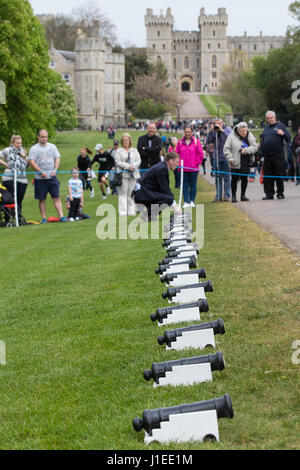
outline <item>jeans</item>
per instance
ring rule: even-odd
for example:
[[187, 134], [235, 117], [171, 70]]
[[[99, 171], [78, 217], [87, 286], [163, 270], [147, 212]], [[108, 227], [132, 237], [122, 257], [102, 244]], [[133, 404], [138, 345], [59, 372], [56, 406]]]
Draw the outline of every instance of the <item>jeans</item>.
[[220, 171], [220, 174], [216, 173], [215, 174], [216, 196], [216, 200], [222, 201], [223, 197], [224, 192], [224, 198], [230, 198], [231, 194], [231, 181], [229, 165], [227, 161], [223, 160], [219, 160], [219, 169], [214, 158], [214, 164], [213, 168], [214, 172]]
[[183, 185], [183, 195], [185, 203], [195, 202], [197, 191], [197, 180], [199, 172], [200, 171], [197, 171], [193, 172], [184, 172]]

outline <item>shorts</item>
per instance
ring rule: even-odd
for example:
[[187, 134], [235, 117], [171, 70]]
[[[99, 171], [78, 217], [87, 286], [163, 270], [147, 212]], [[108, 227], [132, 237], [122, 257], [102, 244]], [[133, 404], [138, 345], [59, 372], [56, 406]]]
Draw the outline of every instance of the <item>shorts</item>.
[[41, 180], [35, 179], [35, 199], [40, 200], [45, 200], [47, 197], [48, 192], [52, 198], [52, 199], [59, 198], [60, 196], [59, 191], [60, 183], [56, 177], [54, 177], [50, 179], [45, 179]]

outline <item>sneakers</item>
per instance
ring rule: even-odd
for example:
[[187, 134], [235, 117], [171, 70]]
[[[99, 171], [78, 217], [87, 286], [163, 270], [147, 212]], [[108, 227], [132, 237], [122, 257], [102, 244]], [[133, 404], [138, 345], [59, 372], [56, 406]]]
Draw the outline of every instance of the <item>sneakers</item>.
[[66, 222], [69, 220], [64, 216], [60, 218], [60, 222]]
[[103, 201], [104, 200], [108, 198], [107, 197], [104, 193], [102, 196]]
[[189, 206], [189, 207], [194, 208], [197, 206], [195, 204], [192, 200]]
[[244, 202], [249, 202], [250, 200], [244, 195], [241, 196], [241, 201]]
[[110, 195], [111, 191], [110, 187], [108, 185], [106, 188], [106, 194], [109, 195]]
[[74, 222], [74, 218], [70, 217], [72, 218], [69, 218], [69, 222]]
[[285, 199], [285, 198], [284, 194], [278, 194], [277, 198], [279, 199], [277, 200], [281, 200]]
[[183, 206], [183, 209], [189, 208], [190, 206], [190, 204], [189, 203], [185, 203]]
[[237, 203], [238, 202], [236, 197], [234, 196], [232, 196], [232, 203]]
[[47, 219], [43, 218], [41, 222], [41, 224], [46, 224], [47, 223]]
[[93, 188], [90, 192], [90, 198], [94, 198], [94, 190]]

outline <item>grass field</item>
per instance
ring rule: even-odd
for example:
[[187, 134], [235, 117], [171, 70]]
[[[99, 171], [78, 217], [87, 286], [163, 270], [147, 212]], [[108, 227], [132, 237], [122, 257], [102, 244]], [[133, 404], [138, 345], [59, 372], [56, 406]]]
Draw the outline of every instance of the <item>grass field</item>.
[[[214, 292], [207, 295], [211, 311], [202, 315], [202, 322], [223, 318], [226, 329], [226, 335], [216, 337], [217, 349], [223, 352], [227, 369], [214, 373], [214, 382], [188, 387], [155, 387], [143, 379], [143, 370], [151, 367], [151, 363], [216, 352], [211, 348], [202, 351], [190, 350], [184, 353], [168, 351], [158, 345], [157, 338], [164, 330], [150, 321], [150, 316], [157, 308], [169, 305], [160, 295], [167, 289], [153, 272], [165, 254], [160, 240], [99, 240], [96, 235], [97, 223], [96, 210], [102, 201], [97, 187], [95, 200], [86, 195], [85, 212], [91, 215], [92, 219], [74, 223], [38, 225], [0, 230], [2, 253], [0, 316], [0, 340], [6, 344], [6, 365], [0, 365], [0, 449], [92, 449], [137, 450], [146, 449], [143, 433], [136, 433], [132, 427], [132, 419], [142, 415], [143, 409], [171, 406], [214, 398], [230, 393], [236, 417], [219, 421], [220, 443], [205, 443], [171, 444], [163, 449], [225, 449], [299, 449], [299, 366], [292, 363], [292, 342], [299, 340], [300, 260], [271, 235], [265, 232], [232, 206], [211, 204], [214, 194], [212, 188], [200, 179], [197, 203], [205, 203], [205, 245], [199, 256], [199, 266], [205, 267], [214, 287]], [[92, 149], [97, 142], [108, 143], [99, 133], [60, 133], [55, 140], [62, 155], [62, 170], [69, 170], [76, 162], [80, 147], [88, 144]], [[24, 215], [29, 219], [40, 220], [31, 185], [24, 206]], [[62, 196], [66, 195], [68, 174], [60, 175]], [[109, 196], [106, 202], [117, 206], [117, 197]], [[52, 203], [48, 201], [48, 215], [55, 215]], [[158, 443], [149, 445], [149, 449], [162, 449]], [[139, 134], [133, 133], [135, 142]]]
[[224, 121], [227, 113], [232, 113], [232, 111], [231, 106], [224, 102], [222, 97], [218, 95], [200, 95], [200, 98], [203, 104], [206, 108], [212, 117], [213, 116], [218, 116], [218, 108], [217, 104], [220, 104], [220, 108], [219, 110], [220, 116]]

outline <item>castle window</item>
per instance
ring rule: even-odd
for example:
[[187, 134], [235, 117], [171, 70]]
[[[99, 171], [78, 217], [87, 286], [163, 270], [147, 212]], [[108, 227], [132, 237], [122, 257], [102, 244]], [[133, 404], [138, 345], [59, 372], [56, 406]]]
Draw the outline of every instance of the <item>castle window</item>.
[[173, 68], [176, 69], [177, 67], [177, 60], [175, 57], [173, 60]]
[[164, 43], [162, 47], [163, 49], [164, 51], [166, 47], [165, 48], [165, 44]]
[[158, 55], [156, 61], [159, 63], [161, 63], [161, 57], [159, 56]]
[[188, 45], [185, 45], [185, 49], [187, 52], [188, 48]]
[[50, 68], [55, 68], [56, 67], [55, 62], [56, 61], [52, 60], [50, 62]]
[[187, 55], [184, 59], [184, 68], [187, 69], [189, 68], [189, 58]]
[[243, 61], [244, 60], [240, 59], [238, 61], [238, 69], [241, 70], [243, 69]]
[[255, 44], [254, 46], [254, 50], [256, 51], [257, 50], [257, 46]]
[[98, 97], [98, 93], [96, 89], [95, 94], [95, 101], [97, 101]]
[[197, 58], [197, 69], [200, 69], [200, 58]]
[[176, 51], [176, 45], [174, 45], [173, 50]]
[[63, 74], [62, 76], [65, 81], [69, 86], [70, 84], [70, 74]]
[[239, 50], [242, 50], [242, 45], [239, 45]]
[[213, 37], [217, 36], [216, 35], [216, 31], [214, 29], [213, 33]]
[[212, 72], [212, 78], [216, 79], [217, 77], [217, 72]]
[[222, 44], [218, 43], [218, 49], [221, 49], [221, 45]]
[[208, 43], [208, 49], [211, 49], [211, 45], [212, 44]]
[[212, 68], [217, 68], [217, 58], [214, 54], [214, 56], [212, 56]]
[[153, 46], [153, 50], [155, 50], [155, 44], [153, 44], [152, 48]]
[[271, 51], [273, 48], [273, 44], [271, 44], [270, 47]]
[[160, 37], [160, 31], [157, 32], [158, 37]]

